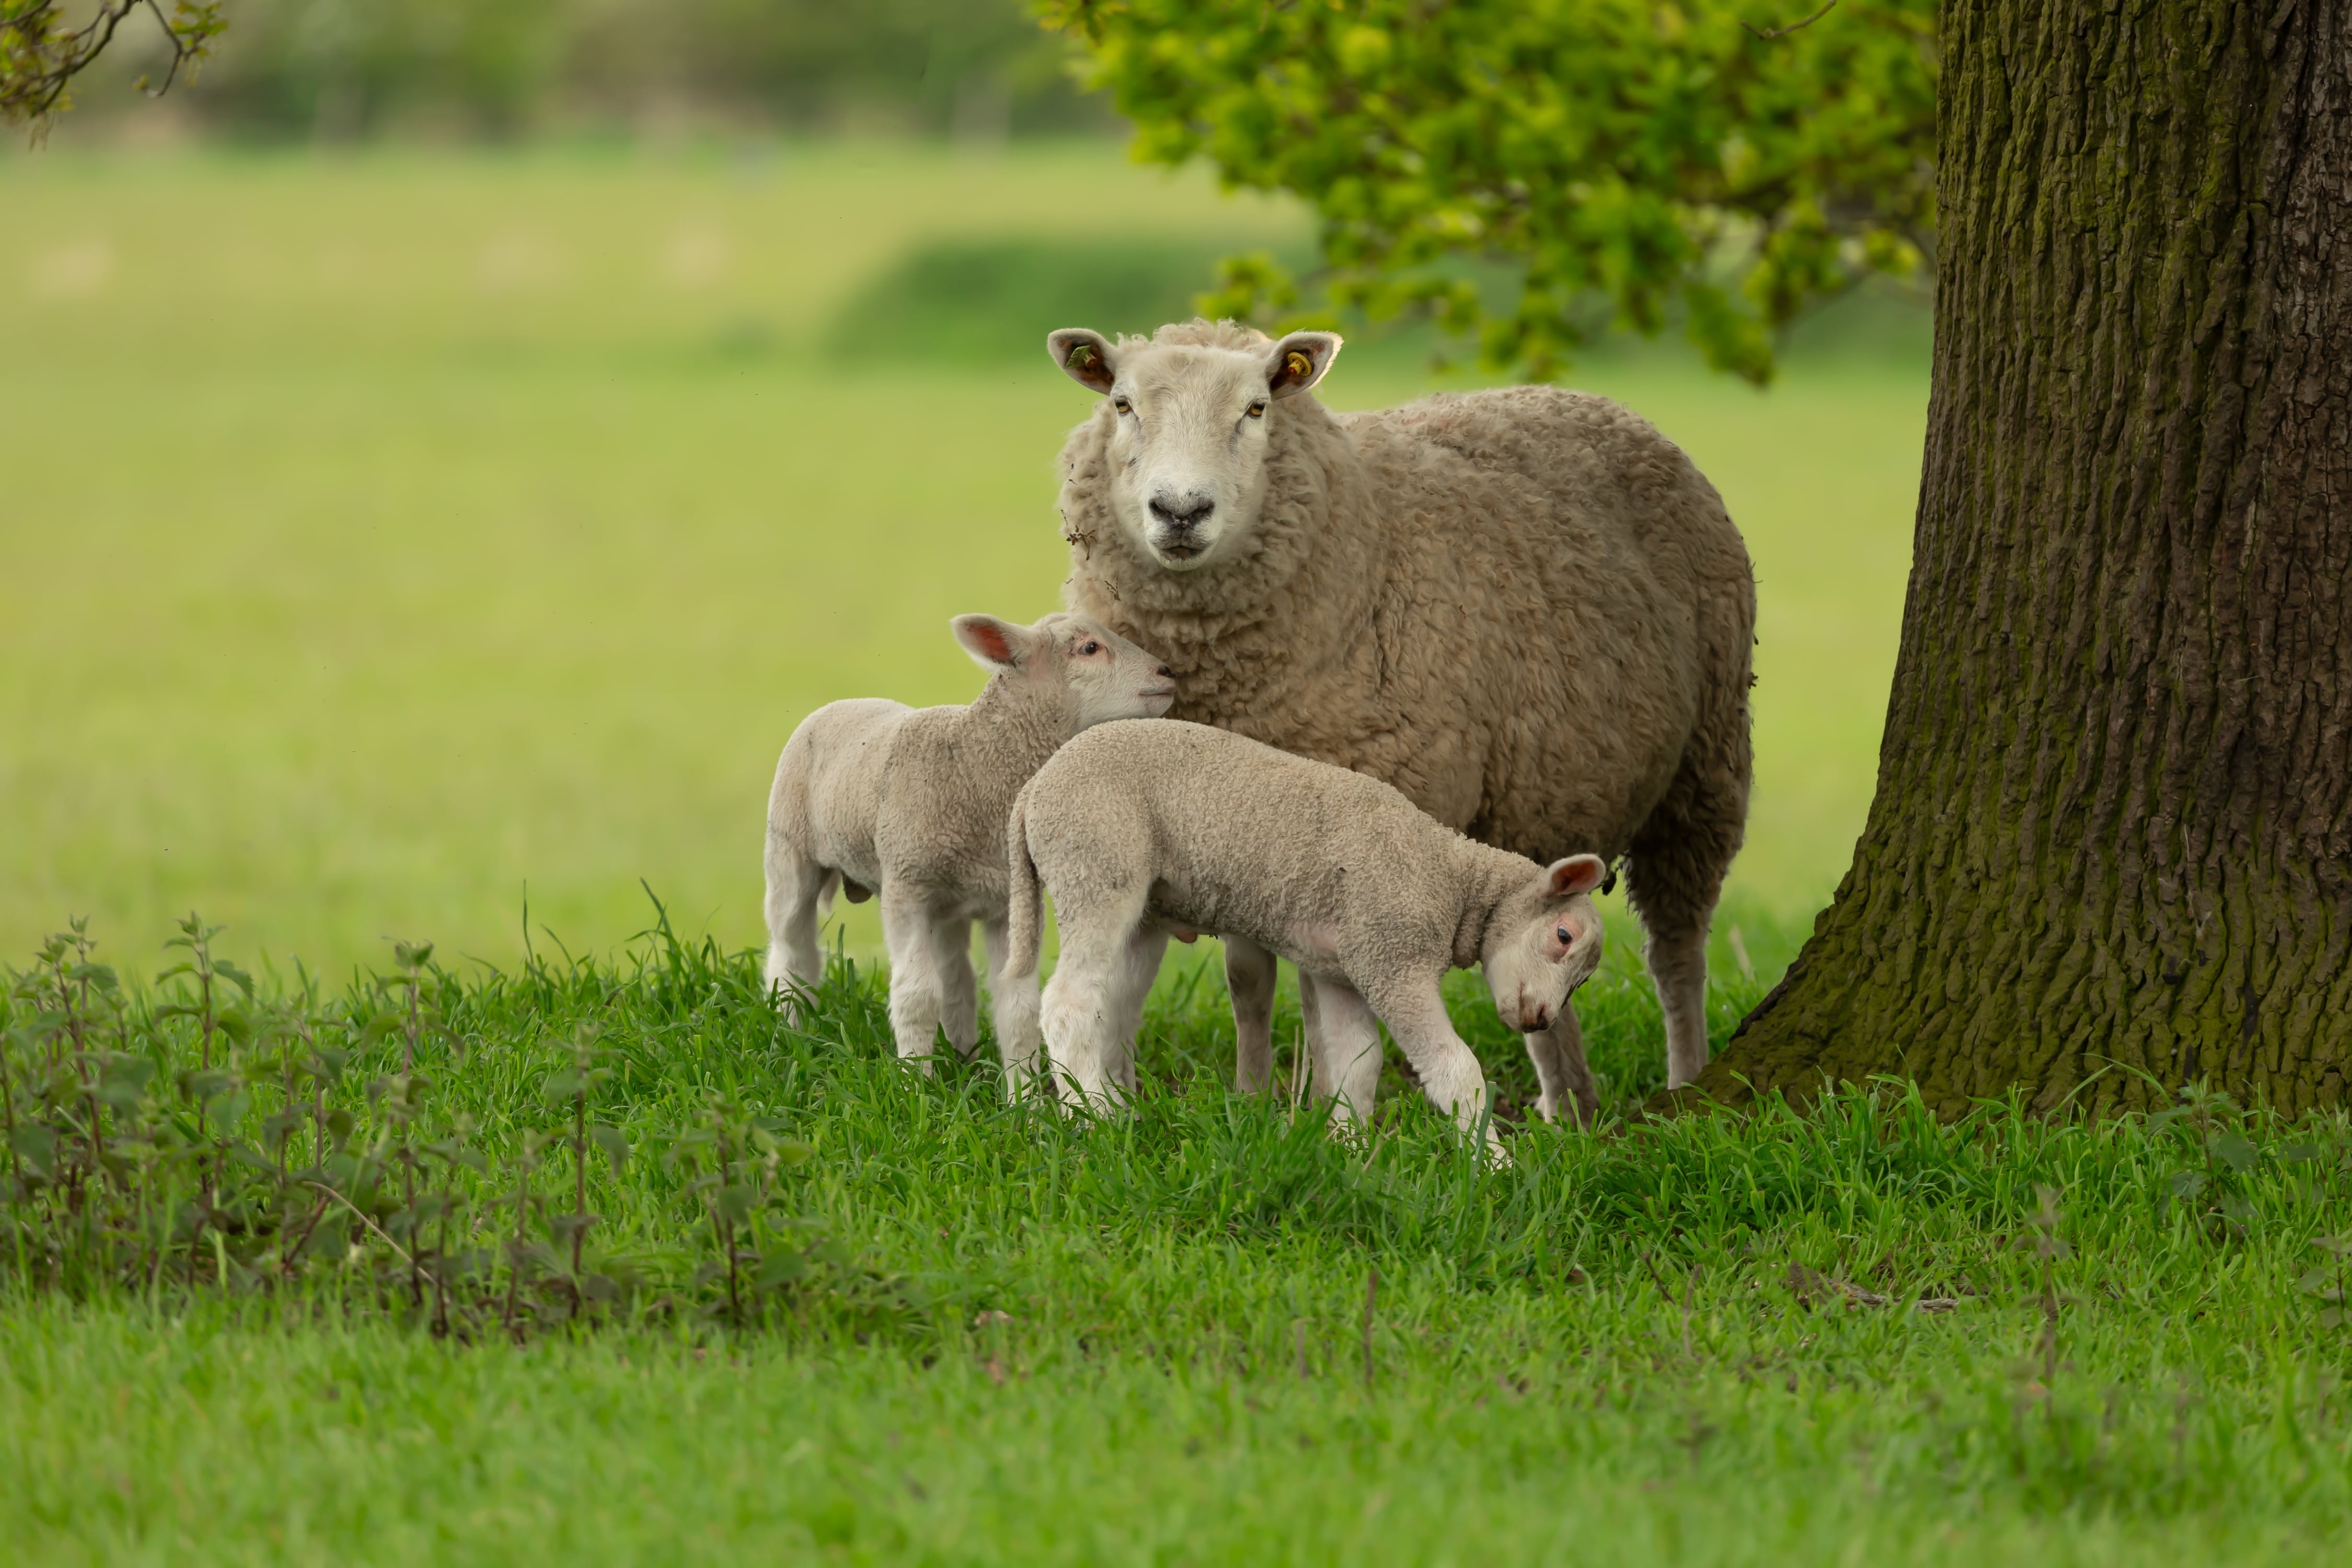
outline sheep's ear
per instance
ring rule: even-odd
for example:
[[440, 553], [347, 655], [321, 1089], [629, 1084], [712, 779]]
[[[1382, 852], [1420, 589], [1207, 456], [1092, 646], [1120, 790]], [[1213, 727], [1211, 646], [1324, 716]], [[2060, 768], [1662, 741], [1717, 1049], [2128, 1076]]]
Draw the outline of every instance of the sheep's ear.
[[1589, 892], [1601, 885], [1606, 874], [1606, 864], [1598, 855], [1583, 854], [1565, 858], [1556, 861], [1547, 868], [1545, 876], [1547, 895], [1554, 899], [1563, 899]]
[[1116, 375], [1114, 351], [1110, 342], [1098, 332], [1085, 329], [1061, 329], [1049, 334], [1047, 347], [1054, 363], [1074, 380], [1099, 395], [1109, 392]]
[[1287, 334], [1268, 351], [1265, 361], [1270, 395], [1279, 399], [1309, 390], [1326, 374], [1343, 344], [1341, 337], [1334, 332], [1305, 331]]
[[1033, 644], [1031, 630], [990, 615], [974, 613], [954, 616], [950, 625], [958, 642], [982, 668], [993, 673], [1018, 669], [1025, 659]]

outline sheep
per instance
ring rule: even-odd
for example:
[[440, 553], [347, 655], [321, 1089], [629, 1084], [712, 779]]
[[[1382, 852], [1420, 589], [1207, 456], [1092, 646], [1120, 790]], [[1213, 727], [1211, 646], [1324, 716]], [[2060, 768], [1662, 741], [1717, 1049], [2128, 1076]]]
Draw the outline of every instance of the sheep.
[[1542, 1032], [1601, 961], [1604, 928], [1588, 896], [1606, 872], [1599, 857], [1580, 853], [1547, 865], [1478, 843], [1433, 820], [1392, 787], [1360, 773], [1297, 756], [1223, 730], [1165, 719], [1106, 723], [1072, 741], [1042, 767], [1016, 796], [1006, 831], [1012, 975], [1033, 976], [1038, 960], [1041, 885], [1052, 892], [1061, 930], [1061, 956], [1043, 998], [1043, 1027], [1049, 1067], [1069, 1100], [1105, 1104], [1134, 1091], [1133, 1032], [1171, 927], [1243, 939], [1296, 963], [1322, 1020], [1313, 1076], [1343, 1124], [1370, 1115], [1381, 1058], [1376, 1021], [1389, 1026], [1433, 1102], [1472, 1131], [1486, 1118], [1489, 1098], [1478, 1060], [1453, 1030], [1439, 988], [1449, 969], [1482, 964], [1499, 1015], [1522, 1032]]
[[[1191, 321], [1116, 342], [1080, 328], [1049, 336], [1055, 364], [1104, 400], [1065, 444], [1059, 506], [1072, 562], [1065, 602], [1160, 651], [1178, 674], [1176, 718], [1209, 723], [1387, 782], [1441, 823], [1546, 863], [1574, 847], [1624, 860], [1666, 1026], [1669, 1086], [1688, 1084], [1706, 1062], [1705, 939], [1724, 874], [1742, 839], [1751, 771], [1748, 713], [1755, 584], [1744, 545], [1716, 492], [1683, 453], [1637, 416], [1607, 399], [1539, 385], [1434, 396], [1391, 410], [1334, 416], [1311, 395], [1342, 345], [1333, 332], [1295, 331], [1277, 341], [1232, 322]], [[1246, 940], [1226, 944], [1242, 1087], [1268, 1082], [1274, 960]], [[1598, 1101], [1572, 1008], [1528, 1037], [1548, 1119], [1567, 1106], [1588, 1125]]]
[[817, 930], [837, 888], [856, 903], [877, 893], [890, 964], [889, 1013], [898, 1055], [928, 1068], [938, 1030], [967, 1058], [978, 1045], [977, 996], [970, 955], [971, 921], [980, 921], [987, 941], [993, 1013], [1010, 1091], [1016, 1096], [1038, 1053], [1036, 985], [1007, 980], [1005, 823], [1014, 794], [1057, 747], [1082, 730], [1107, 721], [1164, 714], [1175, 693], [1170, 670], [1151, 654], [1085, 616], [1056, 612], [1026, 627], [984, 615], [960, 615], [950, 623], [956, 639], [991, 677], [972, 704], [917, 710], [884, 699], [844, 700], [819, 709], [798, 726], [781, 754], [769, 800], [764, 854], [768, 984], [794, 1011], [823, 975]]

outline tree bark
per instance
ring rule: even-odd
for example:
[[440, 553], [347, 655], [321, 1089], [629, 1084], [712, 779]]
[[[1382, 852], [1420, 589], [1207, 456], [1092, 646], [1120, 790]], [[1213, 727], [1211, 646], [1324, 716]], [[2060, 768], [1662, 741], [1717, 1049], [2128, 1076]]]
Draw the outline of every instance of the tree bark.
[[1942, 1110], [2022, 1085], [2032, 1105], [2147, 1106], [2201, 1079], [2294, 1112], [2344, 1100], [2352, 1044], [2352, 9], [2336, 0], [1951, 0], [1943, 16], [1935, 383], [1904, 626], [1873, 807], [1852, 868], [1789, 974], [1745, 1022], [1698, 1087], [1724, 1100], [1885, 1073], [1913, 1078]]

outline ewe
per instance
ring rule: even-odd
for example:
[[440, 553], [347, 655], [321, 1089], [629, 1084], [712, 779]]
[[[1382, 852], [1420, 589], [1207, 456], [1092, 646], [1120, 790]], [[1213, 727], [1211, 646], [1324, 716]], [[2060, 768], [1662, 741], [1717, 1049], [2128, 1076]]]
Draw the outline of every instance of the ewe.
[[885, 699], [838, 700], [814, 712], [797, 728], [781, 754], [768, 808], [765, 856], [768, 983], [790, 1004], [822, 978], [818, 926], [837, 886], [856, 903], [877, 892], [890, 965], [889, 1016], [901, 1058], [929, 1058], [938, 1028], [966, 1056], [977, 1046], [977, 995], [970, 957], [970, 922], [979, 920], [986, 935], [993, 1010], [1009, 1086], [1016, 1093], [1038, 1050], [1035, 979], [1015, 985], [1006, 976], [1006, 818], [1017, 791], [1062, 742], [1096, 723], [1164, 714], [1174, 696], [1171, 673], [1153, 656], [1084, 616], [1057, 612], [1027, 628], [981, 614], [953, 619], [954, 637], [992, 678], [971, 706], [915, 710]]
[[1133, 1032], [1172, 925], [1243, 939], [1296, 963], [1321, 1019], [1312, 1072], [1318, 1095], [1334, 1099], [1343, 1121], [1370, 1115], [1381, 1058], [1377, 1022], [1388, 1025], [1433, 1102], [1474, 1130], [1488, 1110], [1481, 1065], [1451, 1026], [1439, 986], [1449, 969], [1482, 964], [1498, 1012], [1511, 1027], [1538, 1033], [1568, 1008], [1570, 993], [1594, 971], [1602, 951], [1602, 924], [1586, 895], [1603, 879], [1604, 862], [1587, 853], [1546, 865], [1477, 843], [1435, 822], [1394, 789], [1367, 776], [1276, 750], [1228, 731], [1165, 719], [1105, 724], [1070, 742], [1038, 771], [1014, 801], [1008, 828], [1012, 975], [1033, 975], [1038, 953], [1040, 882], [1052, 892], [1062, 934], [1059, 962], [1045, 994], [1043, 1024], [1049, 1068], [1067, 1096], [1101, 1103], [1134, 1089]]
[[[1541, 862], [1583, 848], [1628, 858], [1631, 898], [1648, 931], [1647, 959], [1665, 1016], [1670, 1085], [1686, 1084], [1706, 1063], [1705, 938], [1724, 873], [1741, 840], [1750, 774], [1748, 699], [1755, 598], [1748, 557], [1715, 490], [1678, 449], [1630, 411], [1602, 398], [1538, 385], [1433, 397], [1394, 410], [1334, 416], [1308, 395], [1341, 346], [1336, 334], [1297, 331], [1276, 342], [1235, 324], [1193, 321], [1114, 344], [1094, 331], [1065, 329], [1048, 339], [1055, 363], [1105, 400], [1066, 441], [1059, 506], [1073, 560], [1068, 602], [1162, 653], [1178, 675], [1175, 713], [1385, 781], [1442, 823]], [[1273, 961], [1248, 941], [1232, 941], [1226, 951], [1245, 1088], [1268, 1081]], [[1567, 1103], [1588, 1121], [1597, 1103], [1572, 1009], [1527, 1036], [1549, 1118]]]

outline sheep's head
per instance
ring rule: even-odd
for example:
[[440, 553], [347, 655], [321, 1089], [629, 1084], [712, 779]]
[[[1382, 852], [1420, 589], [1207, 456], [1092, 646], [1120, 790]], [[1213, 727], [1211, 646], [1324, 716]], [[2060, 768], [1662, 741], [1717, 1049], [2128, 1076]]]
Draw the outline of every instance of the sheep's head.
[[1588, 895], [1602, 881], [1607, 868], [1600, 857], [1588, 854], [1567, 857], [1541, 869], [1498, 908], [1490, 925], [1483, 965], [1498, 1013], [1506, 1024], [1526, 1034], [1542, 1030], [1557, 1020], [1571, 992], [1595, 972], [1602, 952], [1604, 927]]
[[1022, 696], [1039, 701], [1062, 718], [1069, 735], [1108, 720], [1162, 717], [1173, 703], [1177, 689], [1172, 672], [1155, 656], [1083, 615], [1057, 611], [1025, 627], [981, 613], [955, 616], [950, 624], [958, 641], [982, 668], [1016, 686]]
[[1108, 399], [1114, 423], [1109, 439], [1113, 513], [1151, 559], [1167, 571], [1192, 572], [1230, 555], [1256, 525], [1265, 497], [1270, 426], [1283, 416], [1279, 401], [1307, 392], [1326, 374], [1343, 341], [1334, 332], [1301, 331], [1245, 345], [1129, 340], [1116, 345], [1091, 330], [1066, 329], [1050, 334], [1047, 347], [1057, 366], [1079, 384]]

